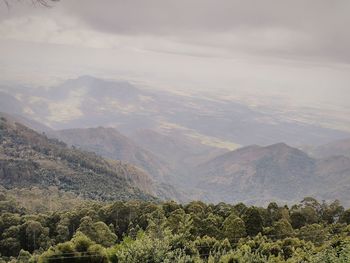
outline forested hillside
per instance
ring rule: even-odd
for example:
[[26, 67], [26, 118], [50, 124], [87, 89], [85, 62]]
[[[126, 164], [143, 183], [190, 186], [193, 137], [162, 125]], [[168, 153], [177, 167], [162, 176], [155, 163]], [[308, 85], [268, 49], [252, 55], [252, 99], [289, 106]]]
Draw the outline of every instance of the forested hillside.
[[67, 211], [47, 212], [33, 215], [25, 208], [20, 206], [4, 192], [0, 196], [0, 262], [96, 262], [117, 262], [121, 263], [140, 262], [220, 262], [224, 263], [239, 262], [318, 262], [349, 262], [350, 254], [350, 210], [345, 210], [337, 200], [331, 203], [321, 203], [312, 198], [306, 198], [299, 203], [292, 206], [279, 206], [275, 203], [271, 203], [265, 208], [245, 205], [240, 203], [234, 205], [222, 203], [214, 205], [196, 201], [183, 205], [173, 202], [157, 203], [137, 201], [106, 203], [84, 203]]
[[24, 126], [9, 119], [2, 117], [0, 121], [0, 183], [6, 188], [26, 188], [36, 186], [43, 188], [51, 186], [56, 186], [60, 190], [72, 192], [83, 197], [98, 200], [126, 200], [135, 198], [149, 200], [153, 200], [154, 187], [151, 180], [147, 175], [137, 168], [119, 161], [109, 161], [102, 158], [93, 153], [85, 152], [73, 148], [69, 148], [63, 143], [57, 140], [50, 139]]
[[[23, 121], [29, 125], [45, 129], [40, 123], [27, 119], [22, 119], [18, 116], [13, 117], [7, 114], [2, 114], [8, 121], [3, 121], [3, 138], [1, 142], [2, 156], [1, 161], [2, 173], [7, 175], [1, 179], [5, 187], [41, 187], [56, 186], [61, 190], [72, 191], [85, 198], [117, 200], [121, 198], [128, 199], [134, 195], [123, 194], [123, 184], [127, 182], [127, 188], [140, 189], [144, 193], [153, 195], [163, 199], [170, 199], [184, 201], [200, 199], [209, 202], [235, 202], [240, 201], [250, 204], [265, 205], [272, 201], [280, 201], [286, 203], [296, 202], [305, 196], [312, 196], [321, 200], [341, 200], [344, 205], [350, 206], [348, 195], [350, 188], [350, 157], [335, 154], [326, 158], [318, 159], [298, 149], [282, 143], [266, 146], [252, 145], [228, 152], [199, 144], [194, 140], [187, 139], [180, 135], [173, 134], [163, 135], [150, 130], [142, 130], [131, 136], [134, 140], [128, 138], [113, 128], [93, 128], [56, 131], [46, 129], [49, 137], [55, 137], [65, 141], [68, 145], [55, 139], [49, 139], [44, 135], [35, 132], [18, 123]], [[98, 155], [114, 160], [105, 160]], [[328, 145], [340, 145], [336, 142]], [[110, 183], [119, 180], [124, 182]]]
[[194, 173], [198, 181], [197, 187], [203, 190], [207, 195], [209, 200], [216, 202], [222, 201], [229, 202], [234, 202], [238, 200], [254, 204], [265, 204], [273, 200], [278, 200], [286, 202], [294, 202], [305, 196], [312, 196], [324, 200], [332, 200], [339, 199], [347, 206], [349, 206], [350, 180], [350, 158], [343, 156], [334, 156], [323, 159], [319, 159], [313, 158], [301, 150], [291, 147], [283, 143], [278, 143], [264, 147], [255, 145], [245, 147], [223, 154], [197, 166]]
[[76, 129], [62, 130], [51, 132], [51, 135], [70, 145], [95, 153], [103, 157], [114, 160], [120, 160], [134, 165], [144, 170], [145, 171], [156, 180], [160, 182], [164, 182], [169, 181], [170, 174], [173, 172], [167, 163], [150, 152], [142, 148], [127, 137], [123, 135], [113, 128], [97, 127], [99, 128]]

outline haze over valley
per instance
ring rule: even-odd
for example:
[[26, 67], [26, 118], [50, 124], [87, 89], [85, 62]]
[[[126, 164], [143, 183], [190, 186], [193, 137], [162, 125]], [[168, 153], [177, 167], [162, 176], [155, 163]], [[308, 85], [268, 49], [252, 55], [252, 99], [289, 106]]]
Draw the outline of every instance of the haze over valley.
[[[20, 86], [5, 86], [2, 91], [3, 102], [0, 110], [9, 114], [20, 122], [49, 137], [57, 139], [72, 147], [94, 153], [108, 159], [126, 162], [142, 170], [159, 188], [152, 193], [161, 197], [184, 201], [200, 199], [209, 202], [236, 202], [241, 201], [254, 204], [265, 204], [277, 200], [283, 203], [295, 202], [306, 196], [312, 196], [324, 200], [340, 199], [346, 205], [350, 183], [348, 178], [349, 168], [349, 133], [341, 129], [329, 128], [299, 120], [285, 119], [272, 111], [266, 112], [240, 102], [228, 100], [148, 89], [123, 81], [112, 81], [89, 76], [82, 76], [75, 79], [66, 80], [62, 84], [44, 89]], [[173, 189], [165, 196], [164, 185]]]
[[280, 1], [276, 0], [176, 0], [103, 0], [0, 0], [0, 263], [102, 262], [107, 263], [135, 263], [189, 262], [204, 263], [349, 262], [350, 254], [350, 48], [350, 2], [339, 0]]

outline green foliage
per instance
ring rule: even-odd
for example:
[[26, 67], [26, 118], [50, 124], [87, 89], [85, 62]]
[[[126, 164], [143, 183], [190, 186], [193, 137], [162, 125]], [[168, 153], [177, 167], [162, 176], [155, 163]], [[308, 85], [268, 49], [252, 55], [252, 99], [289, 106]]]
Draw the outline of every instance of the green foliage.
[[115, 252], [116, 257], [120, 263], [127, 262], [133, 262], [137, 263], [148, 262], [162, 262], [166, 256], [167, 251], [170, 250], [170, 246], [169, 241], [166, 237], [161, 240], [156, 238], [152, 238], [148, 235], [141, 232], [140, 231], [136, 240], [132, 240], [128, 238], [124, 239], [122, 243], [115, 247], [114, 254]]
[[104, 262], [108, 262], [106, 253], [103, 247], [94, 243], [87, 236], [80, 232], [77, 232], [70, 242], [61, 243], [53, 247], [50, 247], [50, 249], [42, 254], [37, 261], [39, 263], [62, 262], [89, 262], [93, 263]]
[[247, 235], [254, 236], [262, 232], [263, 228], [263, 220], [259, 212], [258, 208], [254, 207], [251, 207], [247, 209], [244, 214], [243, 219], [245, 223]]
[[22, 249], [21, 249], [17, 258], [17, 263], [26, 263], [30, 261], [28, 260], [30, 260], [32, 256], [29, 252]]
[[293, 235], [293, 229], [290, 223], [285, 219], [281, 219], [278, 221], [273, 223], [273, 226], [271, 234], [275, 236], [273, 237], [277, 239], [282, 239]]
[[99, 221], [94, 223], [90, 217], [88, 216], [85, 217], [81, 219], [81, 223], [78, 229], [77, 230], [83, 233], [93, 241], [106, 247], [112, 246], [116, 241], [117, 240], [117, 236], [113, 233], [112, 233], [110, 228], [103, 222]]
[[236, 242], [241, 238], [246, 236], [246, 229], [244, 221], [240, 218], [234, 213], [233, 213], [227, 217], [223, 223], [223, 233], [224, 237], [228, 238], [228, 239], [231, 243], [235, 243]]
[[[153, 203], [137, 201], [106, 203], [82, 203], [78, 208], [74, 207], [69, 211], [55, 212], [47, 212], [43, 214], [32, 214], [14, 203], [0, 215], [0, 259], [6, 262], [36, 262], [40, 263], [63, 262], [201, 262], [286, 262], [292, 263], [303, 262], [349, 262], [350, 248], [350, 227], [347, 223], [348, 210], [344, 210], [337, 202], [321, 204], [311, 198], [290, 208], [272, 203], [266, 208], [258, 207], [248, 207], [243, 204], [233, 206], [228, 204], [208, 205], [201, 202], [192, 202], [184, 206], [173, 202]], [[5, 193], [0, 199], [4, 202], [9, 201]], [[300, 218], [306, 219], [300, 225]]]
[[[107, 160], [95, 154], [68, 147], [63, 143], [54, 139], [49, 139], [44, 135], [36, 132], [18, 123], [12, 121], [2, 122], [0, 148], [2, 155], [0, 161], [2, 185], [8, 189], [23, 188], [32, 188], [36, 187], [45, 188], [57, 187], [61, 191], [56, 191], [57, 196], [64, 191], [70, 193], [63, 196], [70, 203], [68, 196], [79, 196], [87, 199], [107, 201], [116, 200], [129, 200], [134, 199], [155, 201], [156, 199], [150, 194], [150, 190], [151, 185], [146, 176], [139, 170], [133, 166], [116, 161]], [[36, 212], [43, 212], [48, 205], [51, 210], [56, 210], [62, 207], [62, 202], [58, 201], [51, 203], [49, 197], [45, 205], [37, 202], [31, 203], [31, 199], [26, 197], [35, 197], [39, 191], [31, 192], [25, 191], [22, 193], [19, 189], [18, 194], [18, 200], [24, 203]], [[56, 200], [60, 198], [59, 195]]]
[[306, 217], [303, 215], [304, 214], [298, 211], [291, 213], [291, 223], [293, 227], [293, 228], [297, 229], [303, 227], [306, 223]]
[[350, 224], [350, 209], [346, 210], [343, 214], [341, 214], [340, 218], [340, 222], [347, 223], [345, 224]]
[[300, 238], [308, 241], [312, 241], [314, 243], [318, 245], [321, 245], [325, 241], [328, 236], [328, 232], [326, 228], [319, 224], [310, 224], [312, 225], [307, 225], [303, 227], [297, 232], [297, 236], [301, 237]]

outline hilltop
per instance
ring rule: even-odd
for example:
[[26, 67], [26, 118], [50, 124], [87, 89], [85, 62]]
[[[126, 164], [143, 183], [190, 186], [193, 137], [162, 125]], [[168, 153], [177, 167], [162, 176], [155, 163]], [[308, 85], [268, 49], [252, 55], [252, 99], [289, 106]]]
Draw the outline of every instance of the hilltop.
[[233, 202], [238, 200], [256, 204], [264, 204], [274, 200], [289, 202], [299, 200], [305, 196], [312, 196], [323, 200], [331, 200], [338, 199], [349, 205], [348, 195], [350, 188], [350, 158], [343, 156], [334, 156], [323, 159], [319, 159], [313, 158], [301, 150], [291, 147], [284, 143], [278, 143], [264, 147], [255, 145], [241, 148], [224, 154], [198, 165], [194, 171], [198, 183], [197, 187], [209, 195], [202, 198], [208, 198], [212, 201], [220, 201]]

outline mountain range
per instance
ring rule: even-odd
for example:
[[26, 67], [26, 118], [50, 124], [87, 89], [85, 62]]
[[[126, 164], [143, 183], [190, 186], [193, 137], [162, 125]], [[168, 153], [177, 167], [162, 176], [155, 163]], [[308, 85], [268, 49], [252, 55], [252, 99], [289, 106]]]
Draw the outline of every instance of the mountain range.
[[[143, 147], [150, 148], [157, 153], [144, 149], [131, 139], [123, 135], [113, 128], [95, 128], [53, 131], [49, 131], [49, 137], [55, 136], [67, 144], [38, 133], [10, 119], [7, 113], [7, 119], [2, 116], [1, 132], [1, 183], [6, 187], [56, 186], [65, 191], [72, 191], [88, 198], [106, 199], [135, 198], [155, 196], [159, 198], [183, 200], [200, 199], [211, 202], [235, 202], [242, 201], [254, 204], [264, 204], [276, 200], [286, 203], [295, 202], [306, 196], [312, 196], [324, 200], [340, 199], [345, 205], [350, 205], [348, 194], [350, 190], [350, 158], [340, 154], [323, 158], [312, 157], [303, 151], [281, 143], [265, 146], [252, 145], [220, 154], [216, 152], [215, 157], [200, 158], [192, 163], [184, 160], [186, 155], [195, 159], [195, 148], [200, 157], [205, 147], [201, 149], [190, 143], [181, 152], [179, 148], [185, 144], [177, 144], [171, 137], [161, 136], [148, 130], [140, 131], [134, 138], [148, 135], [149, 140], [144, 140]], [[174, 164], [180, 165], [184, 164], [182, 172], [171, 173]], [[162, 148], [164, 161], [157, 156], [162, 154]], [[112, 160], [101, 159], [100, 155]], [[164, 153], [168, 148], [169, 154]], [[81, 165], [88, 163], [88, 167]], [[110, 172], [113, 176], [111, 181]], [[30, 120], [25, 121], [30, 124]]]
[[303, 115], [291, 117], [281, 109], [274, 110], [246, 104], [229, 98], [217, 98], [199, 94], [172, 92], [171, 89], [163, 90], [151, 88], [144, 85], [127, 82], [101, 79], [91, 76], [82, 76], [77, 78], [64, 81], [56, 86], [48, 87], [35, 87], [16, 85], [8, 86], [0, 85], [0, 111], [12, 114], [18, 114], [45, 124], [56, 130], [82, 128], [101, 127], [112, 127], [129, 136], [140, 130], [148, 129], [164, 135], [175, 133], [184, 137], [195, 139], [202, 144], [219, 148], [231, 150], [252, 144], [267, 145], [282, 141], [292, 146], [307, 145], [318, 145], [350, 137], [350, 132], [320, 125], [304, 120]]
[[350, 135], [346, 132], [297, 121], [278, 119], [239, 103], [230, 101], [219, 101], [207, 98], [139, 88], [127, 82], [108, 81], [86, 76], [69, 80], [56, 87], [27, 90], [23, 87], [2, 87], [0, 95], [0, 109], [8, 113], [1, 113], [1, 184], [7, 188], [22, 187], [57, 187], [63, 191], [71, 191], [85, 198], [108, 200], [141, 198], [146, 199], [156, 198], [183, 201], [199, 199], [211, 202], [244, 202], [254, 204], [265, 204], [271, 201], [278, 201], [286, 203], [295, 202], [306, 196], [327, 200], [340, 199], [345, 205], [350, 206], [348, 195], [350, 191]]

